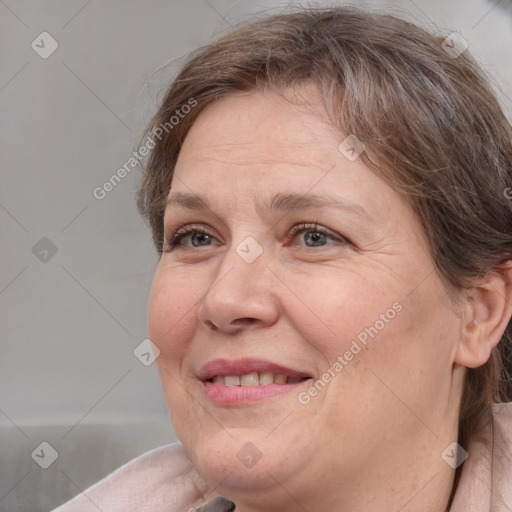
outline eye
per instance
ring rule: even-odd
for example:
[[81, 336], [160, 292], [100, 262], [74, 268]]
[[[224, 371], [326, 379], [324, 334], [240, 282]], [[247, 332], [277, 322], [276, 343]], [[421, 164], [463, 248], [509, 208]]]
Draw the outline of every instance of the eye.
[[[204, 226], [190, 225], [186, 225], [179, 227], [167, 236], [165, 240], [163, 252], [168, 253], [173, 251], [178, 248], [192, 248], [207, 247], [215, 244], [216, 238], [209, 234]], [[316, 223], [302, 223], [293, 227], [288, 235], [293, 238], [300, 234], [307, 235], [303, 238], [306, 247], [321, 247], [335, 243], [339, 243], [345, 245], [349, 244], [349, 241], [315, 222]]]
[[[170, 252], [179, 247], [191, 247], [193, 248], [213, 245], [211, 242], [216, 239], [207, 233], [204, 226], [187, 225], [182, 227], [178, 227], [176, 231], [166, 236], [163, 252]], [[189, 240], [191, 244], [184, 243], [183, 240]]]
[[[349, 244], [348, 240], [315, 223], [303, 223], [293, 227], [289, 236], [294, 237], [298, 234], [303, 234], [307, 235], [303, 239], [307, 247], [320, 247], [333, 244], [328, 242], [329, 239], [342, 244]], [[307, 244], [311, 242], [311, 246]]]

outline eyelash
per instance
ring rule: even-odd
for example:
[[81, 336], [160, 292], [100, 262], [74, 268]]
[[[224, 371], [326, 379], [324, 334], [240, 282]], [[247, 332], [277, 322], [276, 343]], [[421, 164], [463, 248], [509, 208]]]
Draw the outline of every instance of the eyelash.
[[[176, 230], [172, 232], [166, 237], [163, 251], [160, 252], [168, 253], [180, 247], [179, 242], [185, 235], [192, 233], [199, 233], [209, 235], [204, 226], [188, 225], [184, 223], [177, 226]], [[304, 232], [316, 232], [327, 236], [345, 245], [351, 244], [349, 240], [334, 233], [323, 226], [319, 225], [316, 222], [312, 223], [303, 223], [296, 225], [290, 230], [289, 237], [292, 238], [299, 233]], [[192, 245], [191, 248], [195, 248]]]

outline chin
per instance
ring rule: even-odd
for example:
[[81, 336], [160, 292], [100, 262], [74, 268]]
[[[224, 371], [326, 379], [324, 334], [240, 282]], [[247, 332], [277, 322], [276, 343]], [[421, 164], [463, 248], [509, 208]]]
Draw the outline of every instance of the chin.
[[255, 431], [251, 433], [244, 429], [230, 429], [231, 436], [225, 430], [221, 430], [214, 434], [204, 434], [198, 439], [181, 441], [189, 458], [203, 479], [215, 487], [217, 492], [238, 492], [262, 490], [276, 485], [276, 480], [281, 482], [291, 477], [302, 466], [300, 452], [295, 446], [292, 454], [286, 447], [286, 440], [268, 438], [268, 431]]

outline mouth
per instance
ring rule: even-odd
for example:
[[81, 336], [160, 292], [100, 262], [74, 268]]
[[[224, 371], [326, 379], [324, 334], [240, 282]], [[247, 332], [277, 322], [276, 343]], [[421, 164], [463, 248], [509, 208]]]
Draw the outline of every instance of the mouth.
[[206, 395], [214, 404], [227, 406], [243, 405], [279, 396], [287, 393], [312, 377], [304, 372], [263, 360], [245, 358], [236, 360], [218, 359], [209, 362], [202, 367], [198, 377], [203, 384]]
[[242, 375], [217, 375], [205, 381], [227, 386], [265, 386], [273, 384], [280, 384], [280, 385], [297, 383], [308, 379], [307, 377], [299, 378], [294, 378], [288, 377], [284, 374], [280, 373], [264, 372], [253, 372]]

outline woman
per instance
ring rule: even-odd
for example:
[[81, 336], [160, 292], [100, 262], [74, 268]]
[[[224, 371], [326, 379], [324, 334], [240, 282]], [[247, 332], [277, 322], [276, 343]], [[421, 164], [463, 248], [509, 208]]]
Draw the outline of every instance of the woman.
[[304, 10], [270, 17], [240, 28], [194, 54], [171, 85], [146, 134], [152, 148], [137, 205], [149, 223], [160, 258], [148, 305], [149, 336], [160, 352], [157, 363], [170, 415], [180, 444], [159, 448], [131, 462], [58, 510], [190, 510], [283, 511], [497, 511], [512, 510], [512, 415], [509, 377], [511, 346], [507, 330], [512, 311], [512, 206], [506, 191], [512, 181], [512, 130], [482, 74], [457, 35], [438, 38], [400, 19], [342, 7]]

